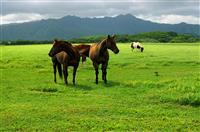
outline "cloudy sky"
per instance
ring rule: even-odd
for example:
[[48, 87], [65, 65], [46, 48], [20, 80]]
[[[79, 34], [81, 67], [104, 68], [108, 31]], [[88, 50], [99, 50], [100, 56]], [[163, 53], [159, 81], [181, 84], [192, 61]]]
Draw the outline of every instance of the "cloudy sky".
[[140, 18], [153, 21], [153, 22], [166, 23], [170, 23], [172, 24], [177, 23], [184, 22], [192, 24], [200, 24], [200, 4], [199, 0], [0, 0], [1, 4], [0, 9], [1, 24], [16, 23], [32, 21], [51, 18], [59, 18], [68, 15], [73, 15], [83, 17], [96, 17], [111, 16], [115, 16], [121, 14], [126, 14], [128, 13]]

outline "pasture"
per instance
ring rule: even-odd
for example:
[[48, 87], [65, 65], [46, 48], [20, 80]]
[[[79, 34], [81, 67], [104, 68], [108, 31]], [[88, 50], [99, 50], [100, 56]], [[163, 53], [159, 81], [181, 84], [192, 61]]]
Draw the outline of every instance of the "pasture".
[[1, 46], [0, 75], [1, 73], [0, 98], [1, 102], [0, 109], [0, 131], [89, 131], [123, 131], [127, 130], [144, 131], [200, 131], [200, 43], [186, 44], [177, 44], [173, 43], [163, 44], [155, 44], [149, 43], [143, 44], [144, 48], [144, 52], [131, 51], [130, 44], [122, 44], [118, 43], [118, 47], [121, 51], [116, 55], [110, 51], [110, 57], [107, 78], [109, 82], [105, 85], [101, 79], [101, 71], [99, 77], [99, 84], [95, 85], [95, 72], [89, 58], [84, 66], [80, 63], [77, 73], [75, 87], [72, 83], [72, 67], [69, 68], [68, 86], [66, 86], [63, 81], [58, 78], [56, 85], [53, 80], [53, 71], [51, 58], [47, 55], [52, 45], [3, 46]]

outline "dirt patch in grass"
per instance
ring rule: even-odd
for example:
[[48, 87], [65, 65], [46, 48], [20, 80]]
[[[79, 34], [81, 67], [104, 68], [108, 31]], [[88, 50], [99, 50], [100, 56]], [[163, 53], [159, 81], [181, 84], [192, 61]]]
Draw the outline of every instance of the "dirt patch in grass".
[[58, 88], [32, 88], [31, 91], [45, 92], [50, 92], [51, 93], [59, 91], [56, 89]]

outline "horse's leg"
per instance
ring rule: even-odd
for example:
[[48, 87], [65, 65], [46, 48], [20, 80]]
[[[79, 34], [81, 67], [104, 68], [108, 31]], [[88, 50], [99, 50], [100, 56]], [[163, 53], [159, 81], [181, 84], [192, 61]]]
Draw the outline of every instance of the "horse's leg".
[[94, 62], [93, 61], [93, 65], [95, 69], [96, 79], [96, 84], [98, 84], [98, 73], [99, 75], [98, 68], [99, 64], [98, 64]]
[[103, 64], [102, 62], [102, 80], [104, 80], [105, 85], [107, 82], [107, 77], [106, 79], [107, 72], [107, 68], [108, 62], [104, 62]]
[[54, 75], [54, 82], [56, 83], [57, 82], [56, 79], [56, 67], [57, 63], [55, 62], [53, 62]]
[[62, 68], [60, 63], [58, 61], [57, 66], [58, 72], [61, 79], [62, 79]]
[[104, 77], [104, 71], [103, 62], [102, 64], [102, 68], [101, 66], [102, 74], [102, 80], [106, 79]]
[[73, 83], [75, 86], [75, 82], [76, 72], [78, 67], [79, 66], [75, 65], [73, 71]]
[[67, 65], [63, 65], [63, 72], [64, 76], [65, 84], [68, 84], [67, 78], [68, 76], [68, 66]]

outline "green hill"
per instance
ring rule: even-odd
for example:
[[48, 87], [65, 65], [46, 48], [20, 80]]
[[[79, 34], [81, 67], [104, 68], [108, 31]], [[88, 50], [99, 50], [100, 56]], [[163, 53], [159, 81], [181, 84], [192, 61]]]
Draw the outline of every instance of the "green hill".
[[51, 40], [55, 38], [67, 39], [83, 37], [84, 36], [98, 35], [117, 34], [136, 34], [146, 32], [162, 31], [163, 32], [176, 32], [180, 34], [189, 34], [200, 35], [200, 25], [196, 25], [183, 23], [177, 24], [166, 24], [156, 23], [149, 21], [143, 20], [129, 14], [125, 15], [120, 15], [115, 17], [93, 18], [82, 18], [74, 16], [67, 16], [60, 19], [50, 19], [38, 21], [24, 23], [18, 24], [9, 24], [0, 26], [2, 35], [1, 39], [4, 40]]

